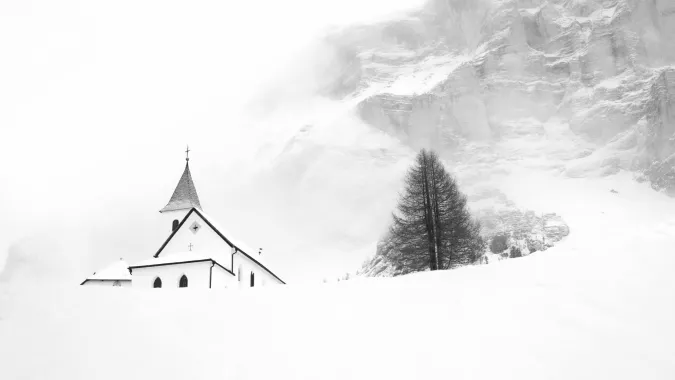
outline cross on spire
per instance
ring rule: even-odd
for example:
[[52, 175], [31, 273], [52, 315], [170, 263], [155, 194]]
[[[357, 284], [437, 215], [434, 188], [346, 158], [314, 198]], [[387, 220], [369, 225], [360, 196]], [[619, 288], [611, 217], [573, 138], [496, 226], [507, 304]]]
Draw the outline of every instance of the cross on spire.
[[188, 144], [186, 151], [186, 161], [189, 161], [189, 146]]

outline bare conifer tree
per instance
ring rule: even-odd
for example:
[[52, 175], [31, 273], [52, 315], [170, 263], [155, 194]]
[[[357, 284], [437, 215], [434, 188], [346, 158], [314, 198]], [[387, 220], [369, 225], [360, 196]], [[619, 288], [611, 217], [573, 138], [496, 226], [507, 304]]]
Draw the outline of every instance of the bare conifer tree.
[[400, 197], [396, 212], [393, 215], [393, 223], [390, 229], [390, 237], [396, 248], [386, 251], [387, 258], [398, 266], [405, 269], [400, 273], [405, 273], [426, 270], [448, 269], [455, 266], [471, 264], [479, 259], [486, 245], [480, 235], [480, 224], [471, 217], [466, 204], [466, 197], [459, 191], [456, 181], [445, 169], [437, 154], [432, 151], [422, 150], [417, 156], [415, 162], [405, 177], [405, 188]]

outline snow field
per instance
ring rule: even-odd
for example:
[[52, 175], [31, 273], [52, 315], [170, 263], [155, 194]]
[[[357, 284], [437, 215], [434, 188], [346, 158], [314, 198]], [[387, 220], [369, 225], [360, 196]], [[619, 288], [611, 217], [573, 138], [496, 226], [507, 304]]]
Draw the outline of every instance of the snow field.
[[[541, 180], [518, 200], [532, 207], [556, 197], [561, 214], [570, 222], [571, 236], [550, 250], [526, 257], [446, 272], [422, 273], [391, 279], [357, 279], [339, 283], [208, 292], [185, 289], [140, 290], [122, 289], [50, 288], [44, 284], [22, 288], [4, 286], [0, 306], [0, 351], [3, 379], [66, 378], [70, 379], [213, 378], [244, 379], [447, 378], [480, 379], [510, 378], [527, 379], [667, 379], [675, 376], [675, 329], [672, 322], [675, 318], [675, 277], [671, 275], [675, 260], [670, 252], [675, 235], [673, 201], [621, 175], [597, 180]], [[609, 193], [608, 186], [618, 189], [618, 194]]]

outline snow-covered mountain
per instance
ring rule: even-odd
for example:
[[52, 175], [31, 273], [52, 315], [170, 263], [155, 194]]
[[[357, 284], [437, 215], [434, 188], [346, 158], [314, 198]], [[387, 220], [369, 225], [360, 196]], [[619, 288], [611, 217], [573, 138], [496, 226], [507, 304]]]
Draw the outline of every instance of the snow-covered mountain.
[[614, 173], [621, 169], [634, 171], [660, 189], [675, 192], [672, 169], [675, 123], [675, 1], [597, 0], [507, 0], [501, 1], [439, 0], [429, 2], [424, 8], [400, 19], [336, 31], [329, 39], [341, 52], [343, 72], [332, 93], [357, 103], [360, 117], [370, 124], [397, 137], [411, 146], [431, 146], [453, 155], [471, 151], [468, 142], [497, 143], [527, 134], [548, 134], [548, 128], [561, 126], [574, 145], [545, 153], [562, 159], [554, 165], [566, 175], [573, 177]]

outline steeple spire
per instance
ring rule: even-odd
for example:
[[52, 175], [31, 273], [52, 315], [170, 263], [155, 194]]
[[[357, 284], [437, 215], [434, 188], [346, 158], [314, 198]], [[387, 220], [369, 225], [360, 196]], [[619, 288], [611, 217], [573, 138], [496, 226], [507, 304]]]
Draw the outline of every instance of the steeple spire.
[[160, 210], [160, 213], [164, 212], [190, 209], [194, 207], [201, 210], [201, 206], [199, 200], [194, 183], [192, 179], [189, 167], [189, 146], [186, 151], [186, 165], [183, 173], [179, 181], [169, 202], [164, 208]]

